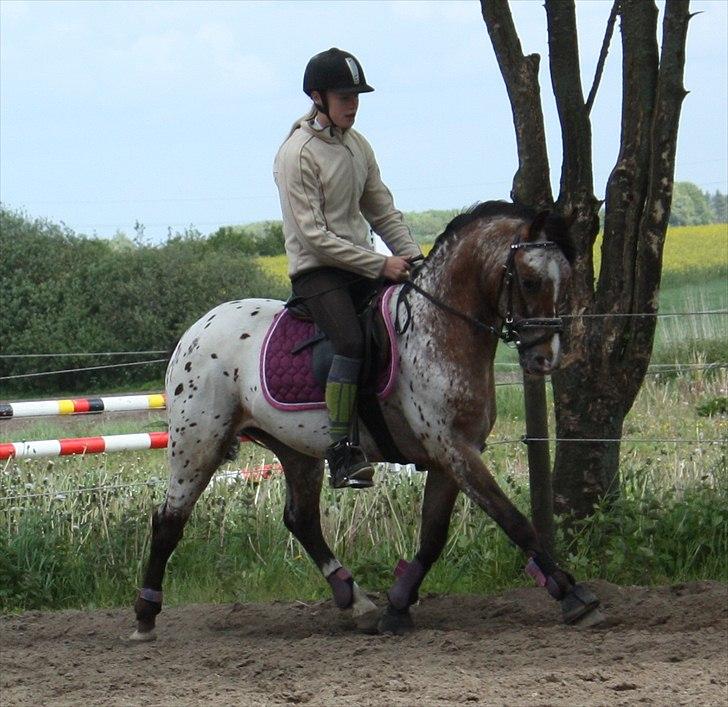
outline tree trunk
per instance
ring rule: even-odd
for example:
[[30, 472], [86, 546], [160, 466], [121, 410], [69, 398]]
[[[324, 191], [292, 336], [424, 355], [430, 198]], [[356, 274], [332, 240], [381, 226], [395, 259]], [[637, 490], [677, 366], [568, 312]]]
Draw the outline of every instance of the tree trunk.
[[[689, 0], [666, 0], [661, 57], [657, 45], [657, 7], [648, 0], [619, 0], [623, 55], [623, 102], [620, 152], [606, 188], [606, 211], [601, 270], [595, 289], [592, 248], [597, 234], [599, 204], [594, 195], [591, 156], [591, 126], [581, 87], [574, 0], [546, 0], [551, 78], [562, 130], [563, 160], [557, 210], [574, 218], [571, 234], [577, 248], [569, 299], [562, 368], [553, 378], [558, 439], [582, 441], [557, 441], [554, 476], [556, 510], [582, 516], [589, 514], [597, 502], [618, 490], [619, 452], [623, 423], [642, 383], [652, 351], [662, 255], [671, 199], [678, 122], [684, 91], [682, 83]], [[519, 170], [514, 180], [513, 197], [537, 207], [548, 205], [550, 194], [542, 112], [532, 93], [538, 90], [536, 56], [523, 57], [506, 0], [481, 0], [482, 13], [507, 87], [514, 118], [519, 154]]]
[[[549, 167], [538, 77], [540, 59], [538, 55], [524, 56], [512, 19], [507, 0], [483, 0], [481, 4], [482, 12], [499, 64], [513, 109], [519, 166], [513, 182], [511, 197], [514, 202], [530, 205], [540, 209], [552, 209], [553, 203], [549, 175]], [[552, 555], [554, 550], [553, 496], [548, 438], [548, 423], [545, 403], [546, 395], [544, 378], [534, 378], [523, 374], [527, 438], [537, 440], [528, 442], [529, 480], [532, 521], [544, 548]]]
[[[688, 21], [688, 0], [668, 0], [665, 11], [662, 56], [657, 56], [657, 8], [644, 0], [622, 0], [620, 7], [623, 53], [623, 103], [620, 153], [606, 188], [606, 210], [601, 270], [595, 293], [582, 278], [577, 278], [572, 289], [572, 312], [606, 315], [636, 314], [575, 320], [569, 328], [567, 365], [553, 378], [557, 425], [556, 430], [558, 439], [620, 440], [624, 421], [641, 386], [651, 356], [655, 327], [661, 264], [673, 180], [675, 151], [681, 102], [685, 94], [682, 85], [685, 40]], [[555, 509], [582, 517], [592, 512], [595, 503], [618, 491], [619, 441], [558, 442], [554, 470]]]

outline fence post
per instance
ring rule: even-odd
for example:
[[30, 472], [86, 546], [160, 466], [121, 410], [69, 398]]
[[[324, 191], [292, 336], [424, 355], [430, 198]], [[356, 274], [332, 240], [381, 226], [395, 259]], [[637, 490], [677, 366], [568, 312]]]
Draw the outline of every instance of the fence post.
[[[553, 498], [548, 435], [548, 419], [547, 415], [545, 381], [543, 377], [530, 376], [523, 372], [524, 398], [528, 455], [530, 495], [532, 521], [544, 548], [549, 554], [554, 555], [554, 534]], [[530, 441], [538, 438], [544, 441]]]

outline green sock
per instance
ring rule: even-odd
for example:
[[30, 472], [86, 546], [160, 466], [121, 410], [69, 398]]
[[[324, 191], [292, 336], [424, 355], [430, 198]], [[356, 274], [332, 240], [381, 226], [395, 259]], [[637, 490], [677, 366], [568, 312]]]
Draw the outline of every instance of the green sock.
[[333, 360], [326, 384], [325, 397], [329, 418], [329, 428], [331, 440], [336, 442], [348, 437], [350, 426], [355, 405], [358, 386], [358, 376], [361, 365], [361, 360], [336, 355]]

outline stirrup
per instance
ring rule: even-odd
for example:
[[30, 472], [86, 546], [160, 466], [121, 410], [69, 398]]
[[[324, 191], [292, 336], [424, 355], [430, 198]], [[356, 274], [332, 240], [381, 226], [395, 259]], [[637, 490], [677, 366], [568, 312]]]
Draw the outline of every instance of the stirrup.
[[342, 488], [368, 488], [373, 486], [374, 467], [367, 460], [363, 450], [346, 439], [330, 445], [325, 454], [329, 467], [330, 477], [330, 486], [337, 489]]

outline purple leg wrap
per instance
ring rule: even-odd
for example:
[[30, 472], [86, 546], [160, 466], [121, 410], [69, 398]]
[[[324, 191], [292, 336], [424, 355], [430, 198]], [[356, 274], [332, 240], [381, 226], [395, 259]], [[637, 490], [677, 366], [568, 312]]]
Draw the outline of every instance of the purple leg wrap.
[[350, 572], [343, 567], [339, 567], [326, 578], [331, 587], [335, 604], [339, 609], [347, 609], [352, 605], [353, 599], [353, 578]]
[[525, 567], [525, 573], [532, 577], [538, 586], [545, 587], [551, 596], [555, 599], [560, 600], [564, 598], [565, 593], [551, 575], [547, 575], [540, 567], [535, 558], [531, 557]]
[[148, 588], [142, 588], [139, 592], [139, 597], [147, 601], [162, 604], [163, 596], [163, 592], [155, 590]]
[[418, 588], [426, 573], [425, 566], [416, 558], [408, 563], [401, 560], [395, 569], [395, 575], [398, 577], [388, 594], [389, 603], [395, 608], [401, 610], [406, 609], [417, 601], [418, 597]]

